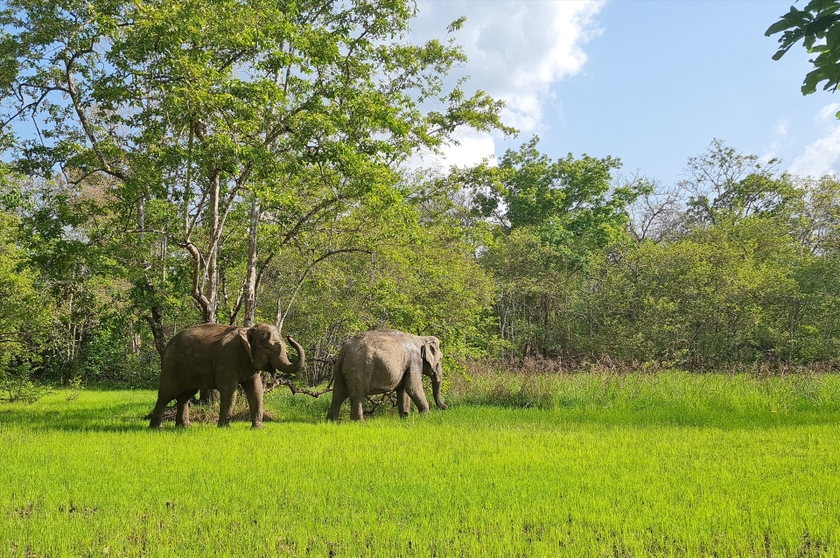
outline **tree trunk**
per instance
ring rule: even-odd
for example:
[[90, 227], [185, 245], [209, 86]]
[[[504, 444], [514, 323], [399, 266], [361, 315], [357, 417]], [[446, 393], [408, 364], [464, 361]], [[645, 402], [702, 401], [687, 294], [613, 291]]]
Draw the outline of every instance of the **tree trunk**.
[[[202, 282], [202, 290], [194, 289], [193, 294], [201, 309], [204, 323], [217, 323], [216, 313], [218, 305], [218, 282], [217, 261], [218, 249], [221, 233], [219, 210], [219, 202], [221, 183], [221, 171], [217, 169], [213, 173], [210, 188], [210, 195], [209, 218], [211, 226], [206, 267], [206, 273], [200, 278], [195, 276], [195, 286], [201, 278]], [[216, 391], [211, 389], [201, 389], [199, 396], [199, 403], [206, 404], [216, 400]], [[195, 270], [196, 274], [201, 272], [201, 266], [197, 263]], [[205, 281], [208, 286], [206, 296], [203, 288]]]
[[245, 314], [243, 324], [246, 327], [252, 327], [255, 322], [256, 300], [257, 265], [257, 240], [260, 211], [260, 205], [259, 200], [255, 194], [251, 207], [251, 211], [248, 235], [249, 235], [249, 251], [248, 255], [246, 279], [243, 288], [243, 296], [245, 307]]
[[221, 235], [219, 209], [219, 202], [221, 183], [221, 170], [215, 170], [211, 180], [209, 216], [211, 225], [206, 271], [203, 279], [208, 283], [207, 293], [205, 299], [206, 303], [203, 307], [204, 323], [217, 323], [216, 313], [218, 305], [218, 283], [217, 260], [219, 243]]
[[217, 263], [218, 247], [221, 235], [221, 224], [219, 212], [219, 203], [221, 180], [221, 170], [216, 170], [212, 173], [210, 184], [209, 206], [207, 210], [207, 219], [210, 223], [210, 236], [206, 258], [202, 256], [198, 247], [187, 237], [181, 246], [189, 252], [194, 261], [193, 274], [193, 281], [191, 295], [202, 315], [202, 323], [217, 323], [216, 313], [218, 305], [218, 280]]
[[162, 359], [166, 345], [166, 341], [162, 324], [162, 315], [160, 310], [157, 306], [153, 305], [150, 310], [150, 315], [146, 315], [145, 318], [152, 332], [156, 349], [161, 357]]
[[[149, 314], [144, 317], [152, 333], [156, 349], [162, 359], [166, 344], [163, 326], [163, 320], [161, 308], [156, 303], [156, 290], [150, 276], [146, 273], [144, 277], [145, 281], [144, 286], [150, 301]], [[140, 254], [146, 254], [145, 217], [145, 199], [141, 196], [138, 201], [137, 223], [139, 232]], [[143, 266], [147, 271], [152, 265], [144, 261]]]
[[163, 320], [161, 308], [154, 302], [156, 298], [155, 293], [155, 287], [147, 274], [145, 277], [145, 287], [148, 296], [151, 301], [149, 309], [150, 313], [144, 317], [150, 328], [154, 339], [156, 349], [162, 359], [166, 346], [166, 340], [163, 328]]

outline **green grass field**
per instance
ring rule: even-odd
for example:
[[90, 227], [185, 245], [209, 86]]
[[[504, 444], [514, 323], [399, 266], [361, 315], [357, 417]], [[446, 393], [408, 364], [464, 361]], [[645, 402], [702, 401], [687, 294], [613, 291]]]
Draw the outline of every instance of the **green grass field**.
[[0, 405], [0, 556], [531, 556], [840, 556], [840, 376], [802, 375], [761, 379], [745, 375], [692, 375], [674, 372], [651, 375], [518, 375], [489, 372], [467, 380], [458, 376], [447, 386], [451, 410], [400, 421], [392, 411], [380, 412], [365, 424], [324, 422], [329, 396], [318, 399], [272, 392], [266, 403], [277, 420], [254, 432], [242, 421], [225, 430], [202, 423], [180, 432], [168, 421], [162, 431], [148, 431], [144, 418], [156, 399], [152, 391], [70, 392], [56, 391], [31, 405]]

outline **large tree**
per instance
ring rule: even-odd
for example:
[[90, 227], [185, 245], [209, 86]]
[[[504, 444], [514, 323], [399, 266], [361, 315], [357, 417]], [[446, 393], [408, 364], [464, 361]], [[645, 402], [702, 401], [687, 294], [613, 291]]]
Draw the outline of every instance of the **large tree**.
[[[285, 247], [300, 242], [303, 233], [333, 226], [336, 220], [376, 200], [397, 198], [395, 168], [418, 148], [439, 149], [459, 126], [505, 129], [498, 118], [501, 105], [481, 92], [465, 94], [462, 82], [447, 90], [442, 77], [465, 57], [452, 39], [411, 46], [403, 40], [415, 7], [408, 0], [333, 2], [323, 0], [276, 2], [220, 0], [158, 1], [11, 0], [2, 12], [0, 87], [3, 127], [15, 126], [20, 142], [13, 155], [20, 171], [52, 181], [58, 173], [73, 191], [98, 188], [106, 210], [86, 239], [110, 244], [113, 256], [123, 264], [160, 350], [164, 341], [162, 315], [166, 301], [187, 283], [189, 296], [204, 321], [217, 322], [220, 305], [227, 304], [225, 318], [253, 322], [259, 277]], [[313, 262], [354, 248], [329, 244], [313, 247]], [[232, 240], [248, 236], [246, 249]], [[226, 243], [237, 252], [221, 256]], [[193, 262], [186, 270], [183, 255]]]

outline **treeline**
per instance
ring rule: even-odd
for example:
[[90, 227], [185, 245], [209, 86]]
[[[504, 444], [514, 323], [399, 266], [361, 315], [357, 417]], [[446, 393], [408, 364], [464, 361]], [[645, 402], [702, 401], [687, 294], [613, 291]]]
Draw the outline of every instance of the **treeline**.
[[325, 379], [336, 347], [353, 332], [384, 325], [440, 337], [451, 364], [462, 358], [543, 356], [571, 363], [609, 359], [629, 365], [655, 363], [698, 369], [757, 362], [830, 363], [837, 353], [840, 282], [840, 192], [834, 178], [808, 179], [779, 173], [777, 166], [714, 141], [707, 152], [688, 160], [688, 180], [667, 189], [645, 178], [619, 176], [619, 159], [565, 156], [556, 159], [540, 152], [536, 137], [495, 161], [469, 168], [406, 170], [412, 157], [447, 144], [460, 127], [510, 134], [499, 118], [502, 105], [481, 92], [468, 93], [462, 80], [449, 87], [442, 77], [465, 56], [451, 39], [411, 46], [402, 39], [413, 11], [412, 2], [353, 2], [343, 6], [321, 0], [267, 5], [218, 0], [190, 3], [66, 2], [45, 4], [30, 0], [10, 2], [0, 14], [0, 50], [8, 54], [0, 70], [0, 151], [0, 377], [7, 390], [21, 389], [33, 380], [151, 384], [157, 376], [159, 353], [172, 333], [197, 322], [278, 323], [306, 346], [311, 365], [304, 380], [314, 384]]
[[[840, 344], [840, 184], [830, 175], [816, 180], [778, 173], [776, 160], [763, 165], [758, 157], [741, 154], [716, 139], [706, 153], [689, 159], [686, 170], [689, 178], [670, 190], [637, 180], [632, 194], [613, 198], [616, 221], [598, 222], [598, 204], [572, 198], [581, 190], [576, 178], [552, 182], [549, 188], [517, 181], [530, 175], [530, 163], [508, 166], [510, 155], [502, 160], [499, 170], [514, 169], [506, 181], [508, 220], [481, 262], [496, 280], [496, 309], [502, 337], [511, 343], [511, 354], [535, 353], [575, 360], [611, 359], [626, 363], [654, 363], [704, 370], [747, 363], [810, 363], [835, 361]], [[511, 214], [523, 196], [531, 208], [552, 196], [594, 215], [576, 223], [575, 212], [549, 204], [541, 217], [519, 225]], [[576, 244], [594, 233], [594, 242]], [[626, 228], [611, 226], [621, 223], [626, 209]]]

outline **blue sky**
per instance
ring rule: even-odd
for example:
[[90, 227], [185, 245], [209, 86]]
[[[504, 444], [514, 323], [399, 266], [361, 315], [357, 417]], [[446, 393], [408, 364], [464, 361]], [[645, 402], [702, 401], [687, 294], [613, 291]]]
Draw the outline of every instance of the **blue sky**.
[[682, 178], [687, 158], [702, 153], [716, 137], [742, 152], [782, 160], [781, 169], [804, 175], [835, 173], [840, 167], [840, 125], [833, 115], [840, 107], [840, 95], [820, 91], [805, 98], [799, 88], [810, 66], [807, 53], [799, 45], [778, 62], [772, 60], [778, 37], [764, 37], [765, 30], [790, 8], [793, 0], [615, 0], [588, 2], [537, 0], [418, 0], [419, 14], [412, 27], [411, 40], [443, 36], [448, 23], [464, 14], [468, 21], [457, 36], [471, 60], [457, 72], [471, 77], [470, 84], [508, 102], [505, 120], [521, 129], [520, 137], [510, 140], [486, 134], [464, 134], [461, 147], [448, 150], [445, 164], [468, 164], [494, 152], [497, 156], [538, 133], [541, 151], [555, 158], [570, 153], [620, 157], [626, 176], [637, 171], [670, 187]]

